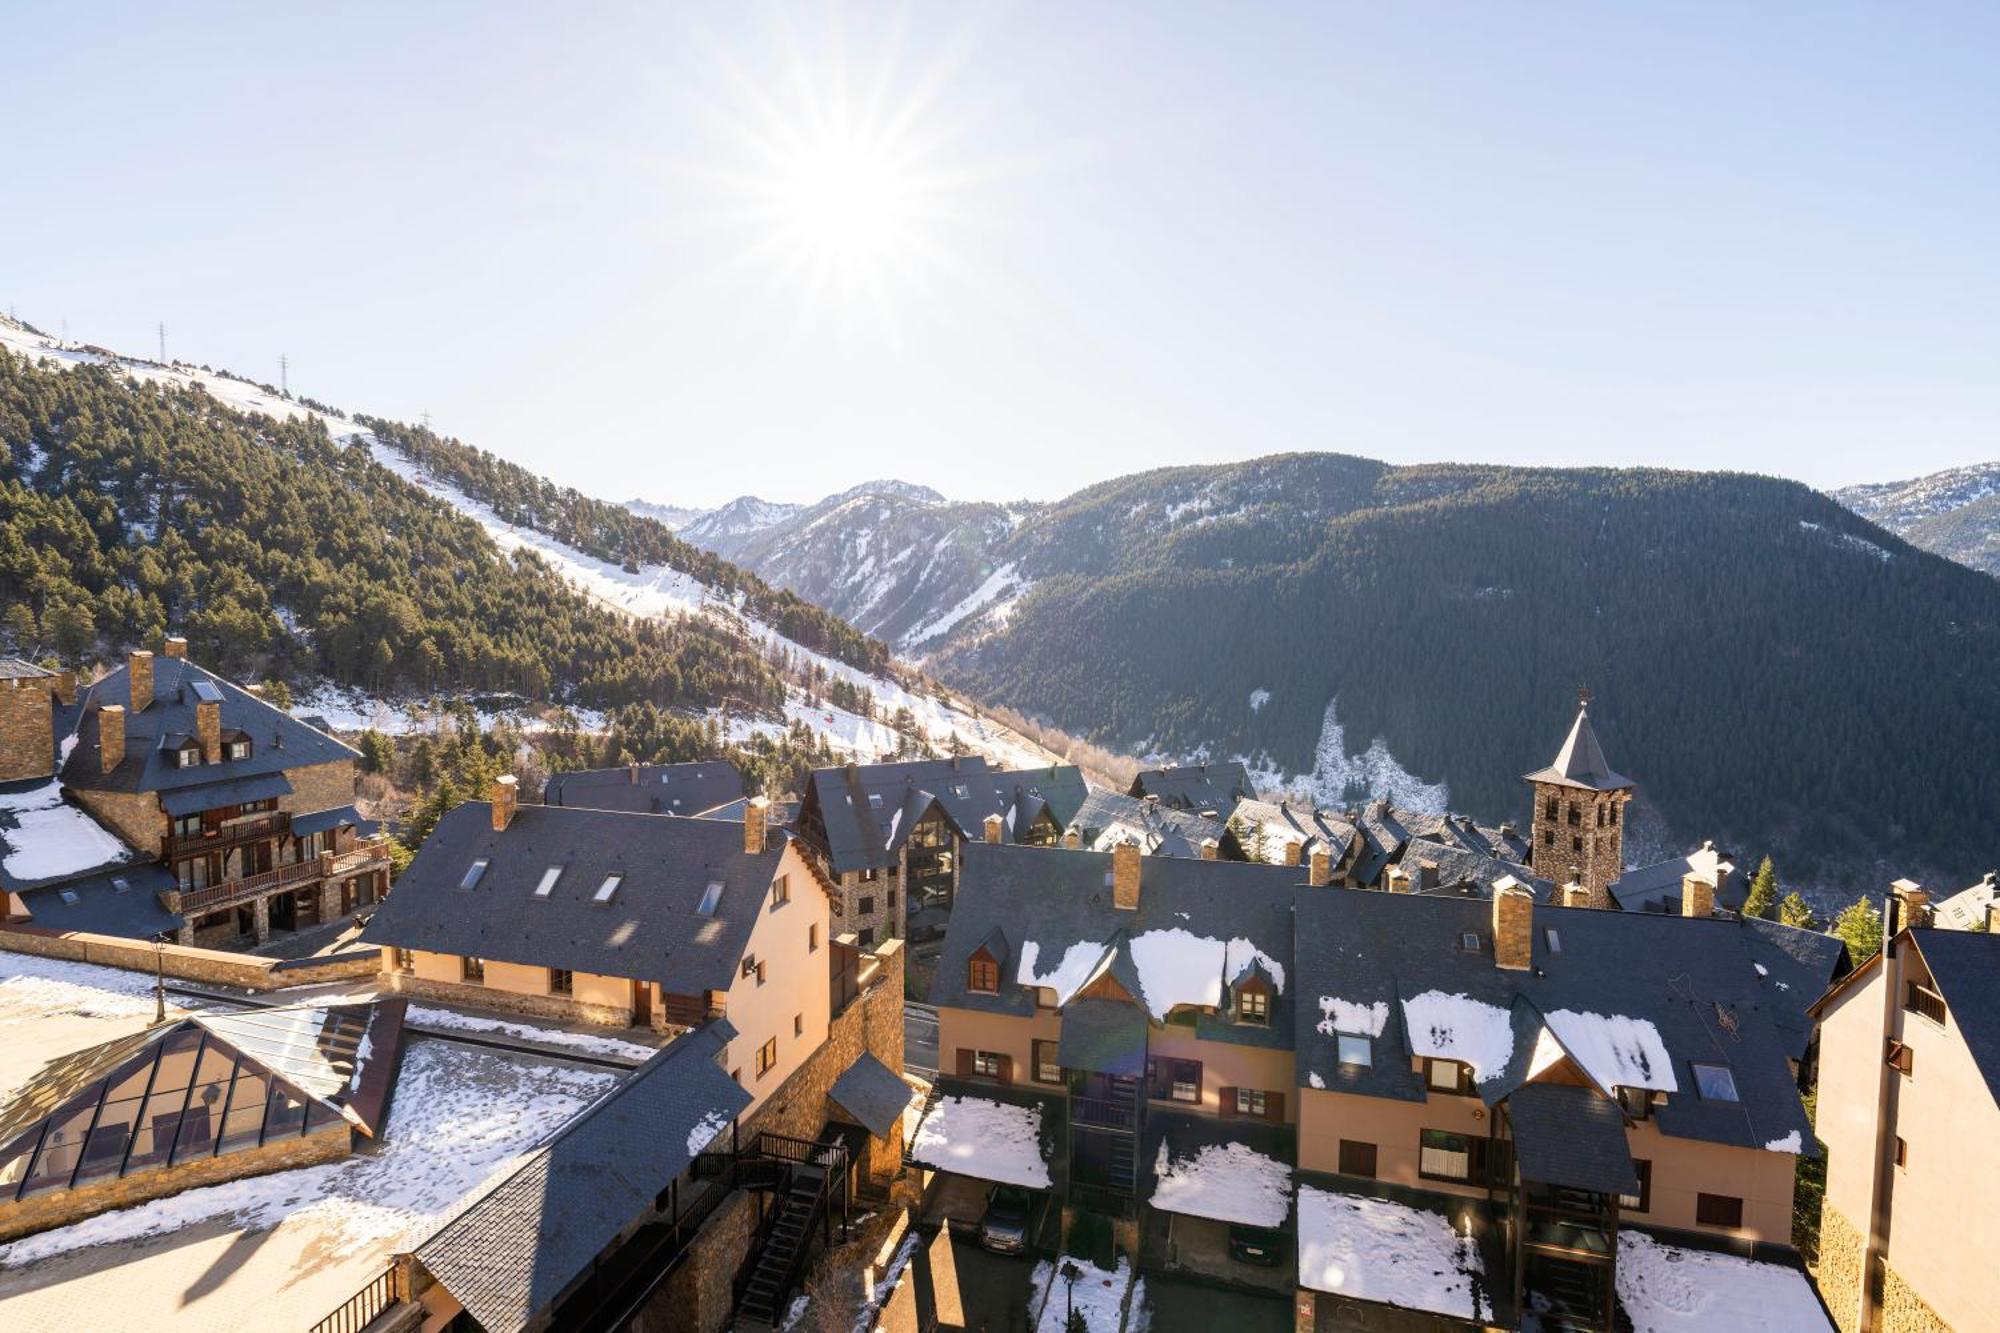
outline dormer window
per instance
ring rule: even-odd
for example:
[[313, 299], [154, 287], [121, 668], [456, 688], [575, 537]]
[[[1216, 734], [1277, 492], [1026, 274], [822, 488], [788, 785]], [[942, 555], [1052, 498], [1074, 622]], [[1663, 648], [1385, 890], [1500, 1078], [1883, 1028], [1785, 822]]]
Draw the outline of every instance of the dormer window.
[[968, 962], [967, 989], [972, 992], [984, 994], [997, 994], [999, 987], [999, 969], [997, 961], [982, 950], [975, 953]]
[[479, 859], [472, 862], [467, 869], [458, 886], [460, 890], [469, 890], [476, 886], [487, 869], [489, 862], [485, 859]]
[[1725, 1065], [1695, 1062], [1692, 1066], [1698, 1091], [1704, 1101], [1736, 1103], [1740, 1101], [1731, 1069]]
[[1270, 1022], [1270, 997], [1268, 985], [1259, 977], [1250, 977], [1237, 987], [1235, 1008], [1237, 1023], [1260, 1026], [1268, 1026]]
[[174, 752], [176, 766], [180, 768], [189, 768], [199, 766], [201, 762], [201, 752], [198, 745], [192, 741], [185, 744]]
[[623, 872], [612, 872], [605, 877], [591, 897], [594, 905], [607, 905], [612, 902], [622, 883], [624, 876]]
[[1628, 1117], [1636, 1121], [1647, 1119], [1650, 1115], [1652, 1100], [1651, 1090], [1645, 1088], [1621, 1085], [1615, 1089], [1621, 1109]]
[[223, 748], [224, 758], [228, 760], [245, 760], [251, 757], [252, 747], [248, 737], [227, 742]]

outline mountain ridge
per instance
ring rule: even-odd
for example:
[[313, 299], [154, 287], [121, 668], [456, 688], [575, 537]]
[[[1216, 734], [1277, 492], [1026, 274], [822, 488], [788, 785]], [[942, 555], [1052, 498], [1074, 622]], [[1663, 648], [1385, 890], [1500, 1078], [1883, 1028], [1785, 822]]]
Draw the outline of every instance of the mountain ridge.
[[1829, 492], [1836, 500], [1871, 521], [1925, 549], [1991, 575], [2000, 576], [2000, 461], [1954, 468], [1902, 481], [1856, 485]]

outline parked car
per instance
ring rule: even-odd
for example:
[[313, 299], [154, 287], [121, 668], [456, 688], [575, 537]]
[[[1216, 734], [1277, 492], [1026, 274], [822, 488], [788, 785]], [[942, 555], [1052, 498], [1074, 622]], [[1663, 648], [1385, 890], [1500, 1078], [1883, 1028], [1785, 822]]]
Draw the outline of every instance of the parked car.
[[981, 1247], [996, 1254], [1019, 1254], [1025, 1250], [1033, 1196], [1025, 1188], [1009, 1185], [995, 1185], [988, 1195], [987, 1206], [980, 1224], [978, 1236]]
[[1229, 1251], [1232, 1258], [1244, 1263], [1266, 1267], [1275, 1267], [1282, 1263], [1286, 1247], [1285, 1237], [1282, 1231], [1232, 1223], [1228, 1235]]

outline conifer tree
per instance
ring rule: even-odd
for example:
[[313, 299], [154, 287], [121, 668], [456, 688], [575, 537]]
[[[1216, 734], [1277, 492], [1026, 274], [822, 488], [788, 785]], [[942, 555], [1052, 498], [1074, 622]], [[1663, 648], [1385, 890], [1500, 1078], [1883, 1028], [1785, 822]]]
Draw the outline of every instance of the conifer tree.
[[1743, 910], [1743, 916], [1772, 920], [1778, 908], [1777, 881], [1773, 861], [1767, 854], [1762, 860], [1752, 882]]
[[1802, 929], [1815, 929], [1815, 919], [1808, 905], [1797, 892], [1793, 891], [1787, 894], [1778, 906], [1778, 919], [1783, 924]]
[[1864, 894], [1836, 918], [1833, 933], [1839, 936], [1846, 944], [1851, 962], [1858, 964], [1879, 951], [1883, 941], [1883, 924], [1880, 912]]

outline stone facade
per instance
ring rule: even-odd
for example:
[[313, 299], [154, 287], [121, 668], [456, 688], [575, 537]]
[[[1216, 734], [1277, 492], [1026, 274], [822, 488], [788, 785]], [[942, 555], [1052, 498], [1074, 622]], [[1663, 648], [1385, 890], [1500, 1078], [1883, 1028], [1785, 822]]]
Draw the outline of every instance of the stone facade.
[[157, 951], [151, 944], [120, 937], [71, 932], [58, 933], [25, 926], [0, 928], [0, 950], [71, 960], [153, 974], [157, 966], [167, 977], [235, 987], [261, 992], [375, 977], [381, 962], [374, 954], [354, 954], [294, 961], [275, 960], [170, 944]]
[[52, 776], [54, 769], [53, 708], [51, 698], [52, 676], [0, 680], [0, 783]]
[[[1821, 1295], [1842, 1333], [1861, 1333], [1859, 1322], [1864, 1262], [1864, 1237], [1859, 1228], [1834, 1206], [1822, 1205], [1819, 1261], [1816, 1276]], [[1892, 1266], [1884, 1265], [1881, 1314], [1876, 1333], [1953, 1333], [1952, 1326], [1937, 1314]]]
[[351, 1149], [351, 1131], [343, 1124], [328, 1131], [130, 1175], [93, 1182], [73, 1189], [53, 1191], [0, 1207], [0, 1242], [56, 1227], [69, 1225], [99, 1214], [234, 1179], [315, 1165], [345, 1158]]
[[1539, 781], [1534, 786], [1531, 864], [1537, 875], [1558, 884], [1579, 883], [1590, 891], [1594, 905], [1609, 904], [1608, 885], [1623, 873], [1622, 838], [1626, 805], [1633, 795], [1629, 789], [1598, 791]]
[[838, 877], [838, 892], [830, 895], [837, 934], [851, 932], [873, 943], [905, 937], [908, 905], [906, 892], [908, 855], [904, 851], [892, 866], [875, 873], [875, 879], [864, 879], [864, 872], [849, 872]]
[[284, 775], [294, 790], [278, 800], [279, 809], [293, 815], [341, 808], [354, 802], [357, 773], [352, 760], [337, 760], [329, 763], [286, 769]]
[[[397, 993], [416, 998], [519, 1014], [527, 1017], [564, 1022], [599, 1024], [611, 1028], [629, 1029], [633, 1026], [630, 1008], [594, 1004], [567, 996], [527, 993], [470, 983], [441, 981], [395, 970], [392, 957], [384, 956], [383, 977]], [[663, 1031], [674, 1030], [660, 1016], [659, 1005], [654, 1006], [654, 1028]]]
[[631, 1327], [633, 1333], [717, 1333], [727, 1325], [733, 1313], [734, 1278], [748, 1251], [760, 1216], [758, 1198], [746, 1192], [737, 1192], [716, 1209], [690, 1245], [685, 1258]]
[[160, 806], [157, 795], [152, 793], [134, 793], [78, 788], [69, 791], [77, 803], [129, 845], [154, 857], [159, 856], [168, 828], [167, 818]]

